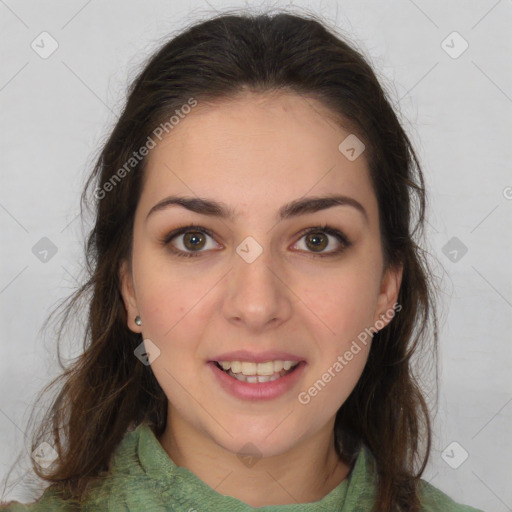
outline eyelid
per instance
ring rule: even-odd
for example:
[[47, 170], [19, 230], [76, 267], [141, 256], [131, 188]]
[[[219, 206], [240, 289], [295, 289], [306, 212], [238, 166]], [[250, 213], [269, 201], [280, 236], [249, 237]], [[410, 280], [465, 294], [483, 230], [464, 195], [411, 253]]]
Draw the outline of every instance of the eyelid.
[[326, 258], [330, 256], [336, 256], [352, 245], [352, 243], [342, 230], [333, 227], [325, 223], [324, 224], [307, 228], [298, 233], [298, 241], [294, 243], [294, 246], [305, 236], [309, 234], [318, 233], [316, 232], [324, 233], [333, 237], [336, 238], [341, 247], [333, 250], [323, 252], [305, 251], [301, 251], [312, 257], [322, 257]]
[[173, 238], [177, 236], [185, 233], [189, 231], [195, 231], [202, 232], [208, 235], [213, 238], [215, 237], [212, 231], [202, 226], [198, 225], [186, 225], [177, 228], [171, 231], [164, 236], [160, 241], [163, 245], [167, 245]]
[[[323, 257], [334, 256], [342, 252], [347, 248], [353, 244], [344, 232], [327, 224], [323, 224], [306, 228], [295, 235], [299, 239], [292, 245], [294, 246], [306, 235], [311, 233], [320, 232], [327, 234], [336, 238], [341, 245], [341, 248], [324, 252], [318, 252], [299, 250], [302, 252], [314, 257]], [[171, 242], [173, 239], [186, 233], [194, 231], [203, 233], [215, 240], [215, 237], [212, 231], [200, 225], [185, 225], [177, 228], [166, 234], [160, 241], [161, 245], [166, 246], [170, 246], [173, 253], [178, 256], [191, 257], [196, 257], [209, 250], [193, 251], [183, 251], [172, 246]]]
[[212, 231], [202, 226], [196, 225], [185, 225], [177, 228], [168, 233], [160, 240], [160, 244], [165, 247], [168, 247], [173, 254], [179, 257], [200, 257], [201, 254], [209, 251], [184, 251], [173, 246], [171, 242], [173, 239], [190, 232], [199, 232], [207, 235], [211, 238], [215, 240], [215, 237]]

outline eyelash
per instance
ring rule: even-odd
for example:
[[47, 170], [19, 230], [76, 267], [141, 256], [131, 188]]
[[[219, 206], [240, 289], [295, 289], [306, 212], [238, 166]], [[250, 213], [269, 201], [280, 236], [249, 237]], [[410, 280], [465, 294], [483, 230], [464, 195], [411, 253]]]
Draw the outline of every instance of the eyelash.
[[[302, 232], [301, 232], [299, 240], [308, 234], [321, 232], [335, 237], [342, 246], [338, 249], [325, 253], [320, 253], [308, 252], [311, 256], [315, 258], [319, 257], [323, 258], [338, 255], [350, 246], [351, 243], [344, 233], [324, 223], [323, 225], [310, 228]], [[214, 238], [213, 233], [206, 228], [196, 225], [188, 225], [176, 229], [165, 235], [160, 241], [161, 245], [165, 246], [169, 246], [170, 250], [178, 257], [184, 257], [188, 258], [193, 257], [199, 257], [201, 253], [206, 251], [187, 252], [174, 248], [170, 242], [175, 238], [190, 231], [199, 232]]]

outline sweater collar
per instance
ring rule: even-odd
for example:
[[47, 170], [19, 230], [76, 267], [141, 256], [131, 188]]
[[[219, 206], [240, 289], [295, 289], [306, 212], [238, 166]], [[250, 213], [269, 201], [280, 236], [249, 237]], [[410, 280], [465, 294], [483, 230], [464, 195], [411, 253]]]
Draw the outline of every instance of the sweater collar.
[[208, 502], [209, 510], [219, 510], [247, 512], [252, 510], [269, 511], [307, 512], [330, 510], [352, 511], [365, 498], [371, 500], [373, 495], [361, 496], [373, 490], [374, 484], [374, 478], [373, 455], [363, 444], [358, 454], [353, 467], [347, 478], [320, 500], [308, 503], [270, 506], [255, 508], [233, 497], [222, 495], [202, 481], [193, 473], [187, 469], [176, 465], [165, 451], [148, 424], [140, 424], [129, 434], [135, 442], [136, 456], [143, 472], [154, 481], [159, 483], [163, 494], [183, 502], [197, 501], [198, 508]]

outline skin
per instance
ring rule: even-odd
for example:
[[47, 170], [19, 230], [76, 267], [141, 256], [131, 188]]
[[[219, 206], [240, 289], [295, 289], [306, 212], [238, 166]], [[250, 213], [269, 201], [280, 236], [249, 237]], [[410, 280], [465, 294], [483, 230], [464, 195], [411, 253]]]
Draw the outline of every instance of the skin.
[[[401, 280], [401, 269], [384, 267], [379, 227], [379, 211], [364, 154], [350, 162], [337, 148], [350, 132], [336, 124], [323, 105], [308, 97], [282, 93], [245, 93], [227, 102], [197, 106], [150, 152], [142, 194], [135, 215], [132, 259], [120, 266], [122, 293], [128, 316], [128, 327], [157, 345], [161, 353], [150, 366], [169, 400], [168, 426], [159, 441], [174, 463], [187, 468], [221, 494], [233, 496], [255, 507], [319, 500], [346, 478], [350, 470], [335, 454], [333, 430], [335, 414], [354, 388], [365, 366], [370, 342], [305, 406], [298, 401], [298, 393], [308, 390], [366, 328], [374, 325], [395, 304]], [[281, 350], [301, 356], [307, 363], [294, 389], [272, 400], [248, 401], [230, 396], [219, 385], [207, 362], [221, 353], [241, 349], [252, 351]], [[335, 193], [346, 195], [363, 205], [367, 218], [353, 206], [338, 206], [275, 223], [274, 216], [282, 205], [305, 196], [323, 196]], [[237, 212], [234, 220], [219, 219], [174, 206], [147, 215], [151, 208], [169, 195], [197, 196], [222, 201]], [[352, 243], [338, 255], [318, 257], [302, 231], [324, 223], [342, 231]], [[172, 229], [193, 223], [212, 230], [214, 236], [203, 235], [206, 244], [198, 257], [184, 258], [173, 255], [169, 246], [192, 252], [181, 234], [166, 246], [160, 242]], [[238, 245], [251, 235], [264, 250], [253, 263], [248, 263], [235, 252]], [[251, 468], [243, 464], [236, 454], [250, 441], [262, 456]], [[341, 246], [334, 236], [326, 235], [324, 255]], [[142, 327], [134, 323], [135, 315], [141, 315]]]

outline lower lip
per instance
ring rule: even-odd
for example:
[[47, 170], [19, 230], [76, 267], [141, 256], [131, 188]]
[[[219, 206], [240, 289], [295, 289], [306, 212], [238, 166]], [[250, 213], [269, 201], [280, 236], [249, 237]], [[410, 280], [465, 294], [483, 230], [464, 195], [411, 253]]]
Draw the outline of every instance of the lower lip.
[[261, 383], [249, 383], [240, 381], [230, 376], [222, 370], [213, 362], [208, 363], [223, 389], [235, 397], [246, 400], [270, 400], [279, 397], [292, 389], [300, 378], [304, 370], [306, 363], [303, 361], [297, 365], [293, 371], [273, 381]]

